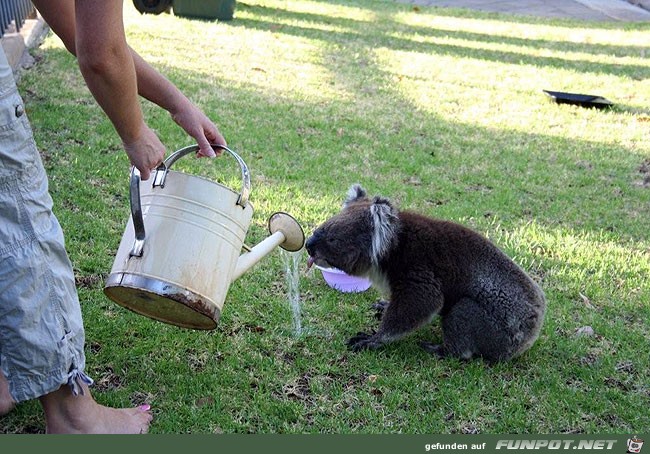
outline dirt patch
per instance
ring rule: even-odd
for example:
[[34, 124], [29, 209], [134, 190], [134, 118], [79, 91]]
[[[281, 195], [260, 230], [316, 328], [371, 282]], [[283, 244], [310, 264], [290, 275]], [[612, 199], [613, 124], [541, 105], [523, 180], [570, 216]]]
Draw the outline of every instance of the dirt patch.
[[108, 366], [103, 369], [95, 371], [94, 375], [97, 377], [95, 381], [93, 389], [98, 392], [103, 392], [115, 390], [122, 388], [124, 385], [123, 381], [115, 372], [112, 367]]
[[283, 394], [288, 398], [292, 400], [308, 401], [312, 400], [310, 385], [311, 377], [308, 373], [303, 375], [292, 382], [288, 383], [283, 386]]
[[95, 288], [99, 284], [103, 282], [103, 276], [96, 274], [92, 274], [90, 275], [75, 275], [75, 283], [78, 288]]
[[638, 167], [638, 172], [642, 179], [636, 181], [635, 184], [642, 187], [646, 188], [650, 188], [650, 160], [646, 160]]

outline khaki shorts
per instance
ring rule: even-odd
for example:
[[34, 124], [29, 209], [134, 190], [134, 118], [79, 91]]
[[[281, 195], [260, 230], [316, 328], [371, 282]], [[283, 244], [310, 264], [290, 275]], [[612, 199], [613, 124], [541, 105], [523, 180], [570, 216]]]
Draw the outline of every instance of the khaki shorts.
[[48, 181], [26, 116], [23, 102], [17, 91], [11, 70], [0, 46], [0, 366], [10, 385], [10, 393], [16, 402], [32, 399], [54, 391], [64, 384], [75, 385], [79, 379], [91, 382], [82, 372], [85, 366], [84, 345], [84, 331], [72, 267], [65, 250], [62, 230], [52, 211], [52, 200], [48, 192]]

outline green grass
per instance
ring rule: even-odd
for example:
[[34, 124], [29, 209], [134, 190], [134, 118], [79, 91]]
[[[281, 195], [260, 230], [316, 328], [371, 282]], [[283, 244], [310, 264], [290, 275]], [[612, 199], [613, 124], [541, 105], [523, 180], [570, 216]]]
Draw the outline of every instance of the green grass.
[[[353, 354], [344, 347], [347, 337], [376, 325], [369, 307], [379, 295], [374, 291], [353, 295], [334, 292], [302, 260], [300, 284], [304, 335], [294, 335], [281, 254], [276, 251], [231, 286], [221, 321], [214, 331], [197, 332], [159, 323], [120, 308], [101, 293], [128, 216], [128, 162], [112, 127], [90, 96], [74, 63], [57, 38], [51, 36], [33, 53], [39, 64], [24, 74], [19, 85], [50, 177], [50, 187], [76, 272], [87, 333], [87, 371], [97, 381], [96, 400], [111, 406], [151, 403], [155, 413], [154, 433], [630, 433], [650, 428], [650, 360], [647, 352], [650, 339], [650, 141], [650, 67], [647, 24], [598, 23], [550, 20], [411, 6], [387, 1], [250, 0], [238, 3], [235, 21], [223, 23], [139, 14], [126, 2], [126, 23], [130, 44], [206, 111], [251, 168], [255, 212], [246, 242], [253, 244], [264, 238], [267, 218], [275, 211], [290, 211], [308, 232], [338, 210], [348, 186], [359, 181], [371, 192], [388, 196], [402, 207], [463, 223], [489, 236], [539, 281], [550, 303], [545, 324], [537, 344], [518, 360], [490, 367], [482, 362], [439, 361], [418, 348], [418, 341], [441, 338], [438, 322], [380, 351]], [[615, 102], [614, 108], [604, 111], [552, 104], [541, 89], [599, 94]], [[28, 402], [0, 421], [0, 432], [42, 432], [43, 421], [38, 402]], [[172, 152], [191, 142], [165, 112], [144, 102], [146, 117]], [[215, 161], [185, 159], [177, 164], [182, 170], [236, 182], [237, 169], [228, 158]], [[592, 326], [594, 336], [578, 336], [577, 329]]]

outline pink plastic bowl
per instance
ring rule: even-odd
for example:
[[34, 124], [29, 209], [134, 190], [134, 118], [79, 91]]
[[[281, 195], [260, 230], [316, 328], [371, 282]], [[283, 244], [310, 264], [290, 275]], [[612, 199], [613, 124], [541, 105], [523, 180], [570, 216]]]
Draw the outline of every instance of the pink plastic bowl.
[[335, 268], [325, 268], [315, 265], [321, 272], [326, 283], [331, 287], [342, 292], [348, 293], [349, 292], [362, 292], [367, 290], [372, 285], [369, 279], [361, 277], [351, 276], [340, 270]]

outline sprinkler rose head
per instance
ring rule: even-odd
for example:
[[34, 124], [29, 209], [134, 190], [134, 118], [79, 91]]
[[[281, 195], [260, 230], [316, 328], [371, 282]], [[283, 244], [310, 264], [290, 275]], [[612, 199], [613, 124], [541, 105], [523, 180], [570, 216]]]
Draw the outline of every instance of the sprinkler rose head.
[[298, 222], [289, 214], [282, 212], [276, 212], [268, 219], [268, 229], [271, 234], [273, 234], [278, 231], [282, 232], [285, 237], [285, 241], [278, 246], [290, 252], [296, 252], [303, 248], [305, 240], [304, 232]]

